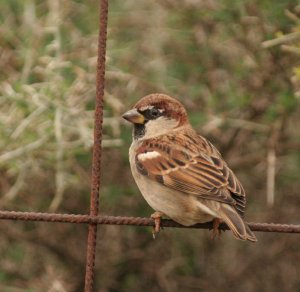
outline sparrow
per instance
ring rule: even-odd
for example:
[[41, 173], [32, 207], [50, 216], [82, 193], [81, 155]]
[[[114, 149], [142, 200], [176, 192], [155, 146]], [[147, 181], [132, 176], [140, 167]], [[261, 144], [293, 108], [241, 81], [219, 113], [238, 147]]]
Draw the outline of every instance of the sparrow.
[[245, 192], [240, 182], [224, 160], [218, 150], [205, 138], [197, 134], [189, 122], [187, 113], [183, 105], [176, 99], [164, 94], [156, 93], [145, 96], [139, 100], [132, 109], [126, 112], [122, 117], [133, 124], [133, 140], [129, 150], [129, 160], [133, 177], [146, 202], [156, 211], [151, 216], [155, 222], [154, 235], [160, 231], [161, 216], [166, 216], [185, 226], [190, 226], [195, 224], [213, 221], [213, 237], [220, 233], [218, 227], [221, 222], [225, 222], [237, 239], [257, 242], [257, 238], [243, 219], [246, 201]]

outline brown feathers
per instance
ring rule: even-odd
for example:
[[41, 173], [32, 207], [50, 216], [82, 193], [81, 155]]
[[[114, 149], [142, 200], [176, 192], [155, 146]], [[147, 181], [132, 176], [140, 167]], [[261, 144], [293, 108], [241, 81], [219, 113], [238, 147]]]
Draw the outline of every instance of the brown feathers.
[[164, 94], [160, 94], [158, 93], [156, 94], [151, 94], [147, 96], [146, 96], [137, 103], [134, 107], [134, 108], [138, 109], [142, 109], [153, 106], [159, 109], [163, 109], [164, 110], [164, 114], [166, 117], [174, 119], [179, 121], [179, 125], [183, 125], [184, 124], [188, 121], [188, 117], [185, 109], [180, 102], [175, 99]]
[[216, 218], [224, 221], [232, 231], [236, 238], [243, 240], [256, 241], [256, 237], [242, 218], [244, 214], [246, 199], [245, 192], [241, 184], [215, 147], [207, 140], [195, 132], [189, 123], [186, 111], [181, 103], [175, 99], [163, 94], [152, 94], [143, 98], [135, 105], [134, 109], [127, 112], [123, 117], [134, 124], [133, 142], [130, 148], [130, 159], [131, 169], [136, 182], [144, 197], [151, 207], [156, 211], [167, 216], [180, 223], [187, 226], [202, 222], [207, 222]]
[[[240, 183], [224, 161], [218, 151], [204, 138], [198, 135], [189, 127], [185, 127], [181, 131], [177, 131], [175, 136], [174, 134], [162, 136], [149, 140], [145, 140], [137, 151], [136, 158], [137, 168], [140, 174], [148, 176], [151, 179], [155, 180], [158, 175], [163, 177], [158, 182], [173, 189], [184, 193], [196, 195], [202, 198], [226, 203], [232, 205], [242, 216], [245, 206], [245, 193]], [[172, 141], [172, 147], [168, 146], [168, 141]]]
[[224, 203], [218, 211], [221, 216], [222, 220], [226, 223], [236, 237], [242, 240], [248, 240], [253, 242], [257, 242], [257, 240], [255, 236], [247, 224], [244, 223], [244, 222], [239, 215], [226, 205]]

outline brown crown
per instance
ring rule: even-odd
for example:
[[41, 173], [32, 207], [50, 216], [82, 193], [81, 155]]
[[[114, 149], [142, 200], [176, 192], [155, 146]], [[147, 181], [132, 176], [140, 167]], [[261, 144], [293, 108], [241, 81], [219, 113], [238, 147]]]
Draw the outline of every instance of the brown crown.
[[156, 94], [151, 94], [146, 96], [141, 99], [135, 104], [134, 108], [139, 109], [149, 106], [153, 106], [157, 108], [165, 110], [164, 111], [164, 116], [174, 119], [179, 121], [179, 125], [183, 125], [183, 124], [188, 122], [188, 118], [187, 113], [183, 105], [176, 99], [167, 95], [158, 93], [154, 93]]

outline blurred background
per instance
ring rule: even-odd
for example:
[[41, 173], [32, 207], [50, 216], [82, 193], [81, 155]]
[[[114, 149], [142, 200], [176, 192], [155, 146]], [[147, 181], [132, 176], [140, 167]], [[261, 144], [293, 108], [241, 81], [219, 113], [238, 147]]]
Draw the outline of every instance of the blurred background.
[[[300, 6], [293, 0], [183, 0], [179, 1], [169, 0], [110, 0], [107, 59], [103, 153], [103, 171], [100, 207], [102, 214], [131, 216], [149, 216], [152, 211], [140, 194], [131, 176], [128, 160], [128, 149], [131, 142], [131, 127], [120, 119], [121, 114], [143, 96], [155, 92], [166, 93], [180, 99], [188, 109], [191, 122], [196, 129], [215, 144], [243, 184], [248, 196], [246, 221], [300, 224], [300, 107]], [[93, 120], [98, 24], [98, 3], [94, 0], [3, 0], [0, 4], [0, 209], [8, 210], [74, 213], [88, 213], [89, 205]], [[258, 244], [236, 241], [230, 232], [223, 233], [222, 238], [212, 241], [208, 230], [194, 230], [164, 229], [156, 240], [152, 239], [151, 228], [141, 227], [99, 226], [96, 269], [96, 291], [300, 291], [300, 236], [293, 234], [257, 233]], [[66, 224], [0, 221], [0, 291], [82, 291], [84, 283], [87, 227]]]

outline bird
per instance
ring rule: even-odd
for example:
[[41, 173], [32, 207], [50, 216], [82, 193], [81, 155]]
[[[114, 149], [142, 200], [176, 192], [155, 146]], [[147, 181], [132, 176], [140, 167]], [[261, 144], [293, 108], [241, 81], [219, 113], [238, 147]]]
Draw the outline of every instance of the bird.
[[246, 195], [242, 185], [214, 145], [195, 131], [189, 121], [187, 111], [179, 100], [162, 93], [153, 93], [142, 98], [130, 109], [121, 116], [133, 124], [132, 144], [129, 149], [129, 159], [131, 171], [134, 179], [145, 200], [155, 212], [151, 216], [155, 223], [153, 230], [153, 236], [161, 230], [161, 218], [165, 216], [184, 226], [191, 226], [197, 223], [213, 222], [212, 238], [220, 234], [219, 225], [224, 222], [232, 232], [235, 238], [245, 241], [256, 242], [257, 238], [243, 219], [246, 202]]

